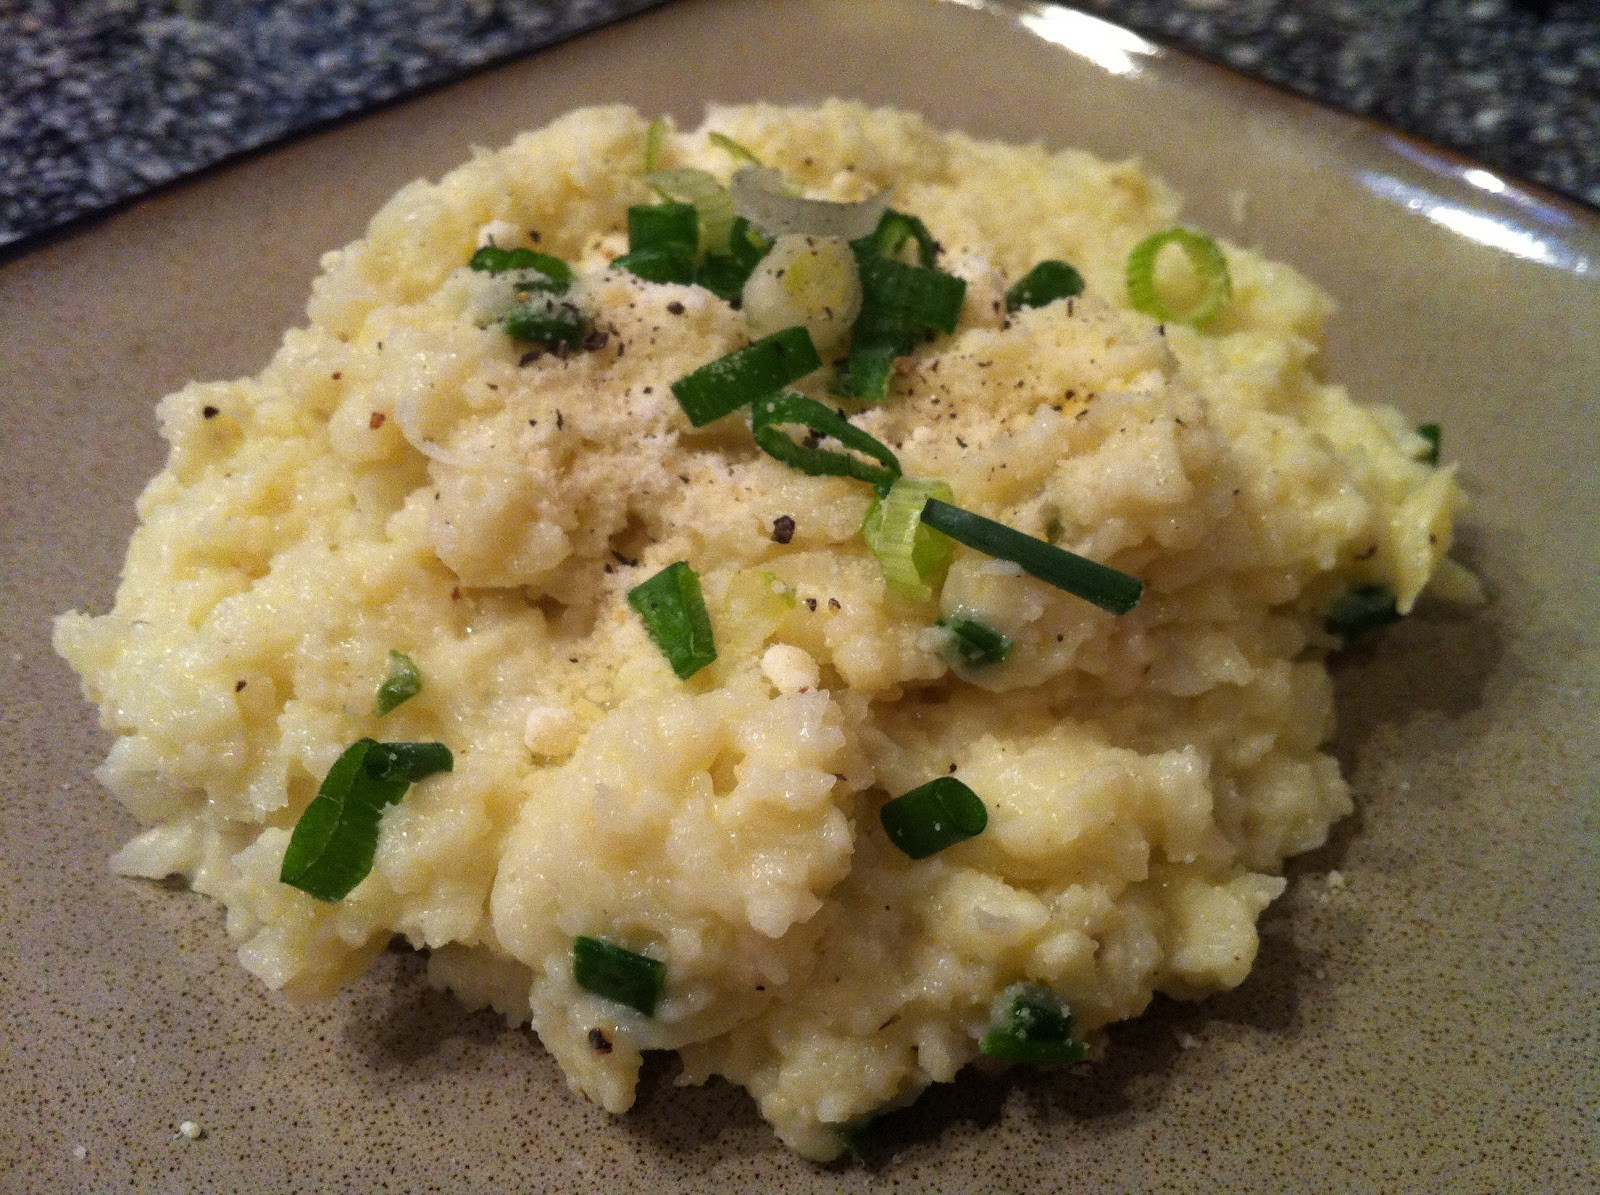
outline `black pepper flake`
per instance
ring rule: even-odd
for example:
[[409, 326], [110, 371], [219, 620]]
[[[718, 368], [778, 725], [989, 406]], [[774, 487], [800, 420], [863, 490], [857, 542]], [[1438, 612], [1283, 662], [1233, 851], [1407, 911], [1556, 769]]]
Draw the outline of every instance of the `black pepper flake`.
[[558, 431], [564, 429], [564, 417], [560, 409], [556, 409], [556, 424]]
[[674, 300], [667, 305], [667, 311], [673, 315], [683, 315], [685, 308], [681, 302]]
[[807, 607], [809, 611], [815, 612], [818, 605], [817, 599], [813, 597], [804, 599]]
[[237, 681], [234, 687], [234, 692], [238, 693], [244, 690], [247, 684], [246, 680], [242, 679]]
[[543, 353], [541, 349], [533, 349], [524, 353], [520, 358], [518, 363], [520, 367], [526, 367], [536, 362], [542, 357]]
[[838, 610], [842, 609], [842, 605], [837, 598], [831, 597], [828, 600], [829, 609]]
[[220, 413], [217, 407], [207, 405], [201, 411], [203, 418], [208, 419], [213, 418]]
[[626, 567], [635, 568], [640, 564], [638, 558], [628, 558], [616, 550], [612, 550], [611, 555], [618, 563]]
[[336, 381], [342, 379], [342, 373], [339, 371], [334, 371], [331, 375], [331, 379]]
[[962, 437], [958, 436], [956, 438], [956, 442], [960, 448], [964, 449], [968, 448], [967, 442]]
[[579, 657], [568, 657], [568, 662], [573, 664], [577, 664], [581, 661]]
[[583, 337], [582, 346], [586, 351], [597, 351], [605, 346], [610, 341], [610, 334], [600, 329], [592, 329]]
[[957, 770], [957, 762], [951, 762], [948, 767], [948, 774], [954, 774]]
[[772, 538], [777, 543], [786, 545], [791, 542], [795, 533], [796, 525], [795, 520], [789, 515], [780, 515], [773, 521]]
[[609, 1055], [613, 1050], [613, 1045], [604, 1032], [598, 1028], [590, 1028], [587, 1034], [588, 1045], [596, 1052], [603, 1055]]
[[818, 447], [824, 438], [823, 434], [813, 429], [803, 438], [802, 443], [805, 448], [814, 449]]
[[539, 244], [541, 240], [541, 233], [537, 230], [529, 229], [529, 237], [534, 244]]
[[459, 601], [461, 598], [461, 591], [459, 586], [453, 586], [450, 597], [452, 601]]

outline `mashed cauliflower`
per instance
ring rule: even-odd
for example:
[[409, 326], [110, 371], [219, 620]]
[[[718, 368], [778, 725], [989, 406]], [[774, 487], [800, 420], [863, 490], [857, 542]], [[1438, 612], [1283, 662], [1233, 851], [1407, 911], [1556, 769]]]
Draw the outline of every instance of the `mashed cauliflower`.
[[[668, 136], [663, 160], [727, 177], [736, 163], [706, 133], [730, 135], [814, 198], [855, 201], [878, 192], [925, 221], [967, 289], [958, 327], [902, 359], [882, 405], [845, 408], [916, 476], [948, 481], [959, 504], [1143, 579], [1144, 601], [1119, 618], [964, 547], [927, 603], [892, 594], [859, 531], [872, 489], [849, 479], [805, 476], [756, 450], [743, 415], [691, 429], [670, 384], [752, 338], [745, 313], [701, 287], [647, 282], [609, 264], [627, 249], [626, 209], [653, 199], [639, 175], [647, 122], [627, 108], [585, 109], [391, 199], [358, 242], [325, 257], [308, 312], [259, 377], [188, 386], [158, 407], [171, 460], [145, 491], [113, 612], [61, 617], [55, 638], [117, 738], [98, 776], [146, 827], [113, 861], [128, 876], [179, 876], [222, 903], [243, 964], [271, 988], [317, 997], [360, 974], [396, 934], [427, 952], [434, 982], [533, 1027], [580, 1092], [615, 1113], [631, 1105], [643, 1050], [678, 1050], [689, 1082], [720, 1075], [747, 1087], [784, 1142], [813, 1159], [836, 1155], [845, 1129], [955, 1074], [976, 1056], [998, 992], [1026, 980], [1064, 998], [1082, 1035], [1143, 1011], [1155, 991], [1188, 998], [1237, 985], [1252, 967], [1258, 914], [1284, 889], [1283, 860], [1319, 845], [1352, 801], [1325, 744], [1333, 729], [1323, 612], [1352, 586], [1385, 585], [1405, 612], [1444, 562], [1461, 492], [1397, 411], [1357, 405], [1323, 377], [1319, 351], [1330, 300], [1290, 268], [1224, 245], [1234, 296], [1206, 331], [1158, 323], [1129, 306], [1123, 271], [1131, 247], [1175, 221], [1175, 197], [1136, 165], [938, 133], [916, 116], [832, 101], [816, 109], [714, 108], [704, 130]], [[418, 783], [383, 815], [373, 870], [345, 900], [325, 904], [277, 879], [291, 830], [341, 751], [360, 737], [447, 743], [456, 768]], [[491, 280], [465, 263], [481, 244], [533, 248], [568, 260], [596, 333], [576, 352], [535, 352], [479, 318]], [[629, 589], [679, 559], [699, 572], [719, 652], [714, 665], [680, 682], [625, 599]], [[886, 799], [952, 773], [982, 796], [990, 820], [981, 835], [915, 862], [888, 841], [877, 814]], [[574, 982], [573, 940], [599, 936], [665, 962], [665, 994], [650, 1018]], [[1072, 262], [1088, 283], [1081, 296], [1007, 314], [1003, 290], [1044, 257]], [[1014, 643], [1003, 664], [955, 663], [938, 619], [974, 612]], [[371, 706], [392, 649], [416, 661], [423, 690], [380, 721]], [[801, 388], [826, 398], [826, 369]]]

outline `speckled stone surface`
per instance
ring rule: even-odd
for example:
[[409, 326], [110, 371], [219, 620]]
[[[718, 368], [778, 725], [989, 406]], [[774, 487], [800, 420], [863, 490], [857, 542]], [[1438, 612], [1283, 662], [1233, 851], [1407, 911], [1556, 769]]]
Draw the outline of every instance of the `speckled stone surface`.
[[20, 0], [0, 5], [0, 245], [58, 225], [299, 130], [337, 119], [650, 7], [664, 0], [360, 0], [293, 0], [268, 4], [237, 0]]
[[[17, 0], [0, 6], [0, 245], [41, 232], [290, 133], [361, 110], [645, 8], [663, 0], [482, 0], [441, 5], [432, 0], [298, 0], [268, 5], [235, 0]], [[1248, 73], [1473, 155], [1494, 166], [1600, 206], [1600, 4], [1590, 0], [1079, 0], [1079, 6]]]

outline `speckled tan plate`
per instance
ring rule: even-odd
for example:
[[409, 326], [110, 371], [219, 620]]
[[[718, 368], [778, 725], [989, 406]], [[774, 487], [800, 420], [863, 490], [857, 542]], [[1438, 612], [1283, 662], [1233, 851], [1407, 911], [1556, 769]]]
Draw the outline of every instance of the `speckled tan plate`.
[[[1119, 29], [1053, 6], [920, 0], [687, 1], [203, 177], [0, 267], [0, 587], [0, 1186], [9, 1191], [277, 1191], [1137, 1190], [1588, 1191], [1600, 1187], [1596, 820], [1600, 430], [1600, 222], [1380, 130], [1156, 48]], [[331, 1004], [302, 1009], [267, 991], [235, 964], [216, 906], [180, 890], [112, 877], [104, 861], [134, 828], [89, 775], [107, 745], [47, 636], [55, 611], [108, 608], [140, 486], [162, 463], [150, 405], [186, 380], [254, 373], [301, 310], [320, 251], [349, 241], [391, 191], [581, 103], [624, 100], [696, 123], [706, 99], [815, 101], [832, 93], [910, 107], [975, 134], [1140, 155], [1187, 194], [1191, 220], [1301, 266], [1342, 300], [1330, 367], [1359, 394], [1444, 423], [1446, 448], [1476, 496], [1463, 549], [1495, 594], [1484, 612], [1417, 616], [1338, 662], [1342, 756], [1361, 808], [1329, 847], [1295, 865], [1291, 890], [1268, 914], [1258, 969], [1238, 991], [1194, 1007], [1166, 1002], [1112, 1035], [1110, 1058], [1089, 1073], [970, 1079], [889, 1120], [868, 1169], [817, 1168], [782, 1151], [742, 1094], [722, 1085], [677, 1091], [668, 1064], [649, 1065], [635, 1111], [615, 1120], [573, 1096], [535, 1040], [426, 989], [416, 957], [396, 951]]]

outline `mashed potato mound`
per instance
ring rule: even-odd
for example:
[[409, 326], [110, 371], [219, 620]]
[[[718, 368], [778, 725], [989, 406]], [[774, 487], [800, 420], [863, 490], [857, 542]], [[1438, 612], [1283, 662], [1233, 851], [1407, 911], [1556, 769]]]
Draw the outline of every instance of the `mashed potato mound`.
[[[1396, 410], [1358, 406], [1322, 375], [1319, 349], [1331, 302], [1294, 270], [1225, 244], [1234, 297], [1206, 331], [1158, 324], [1129, 306], [1122, 273], [1132, 245], [1175, 222], [1176, 199], [1136, 165], [942, 134], [912, 115], [832, 101], [816, 109], [713, 108], [704, 130], [668, 136], [665, 161], [728, 176], [736, 163], [705, 134], [727, 133], [815, 197], [851, 201], [891, 187], [891, 204], [924, 219], [968, 289], [958, 329], [902, 359], [885, 404], [846, 408], [916, 476], [947, 480], [959, 504], [1142, 578], [1138, 609], [1118, 618], [974, 551], [959, 549], [933, 602], [892, 595], [858, 531], [872, 490], [850, 479], [806, 477], [756, 450], [743, 415], [691, 429], [670, 383], [749, 340], [744, 313], [700, 287], [645, 282], [609, 264], [626, 249], [626, 208], [654, 198], [640, 178], [646, 120], [624, 107], [585, 109], [391, 199], [358, 242], [325, 257], [308, 314], [257, 378], [189, 386], [159, 404], [171, 460], [145, 491], [113, 612], [62, 617], [56, 639], [117, 739], [98, 775], [147, 828], [114, 859], [124, 875], [179, 876], [222, 903], [243, 964], [274, 989], [319, 996], [361, 973], [396, 934], [427, 952], [434, 981], [534, 1028], [579, 1091], [615, 1113], [632, 1104], [642, 1050], [678, 1050], [690, 1082], [721, 1075], [748, 1088], [785, 1143], [813, 1159], [836, 1155], [845, 1130], [974, 1060], [997, 993], [1022, 980], [1055, 990], [1086, 1034], [1145, 1009], [1155, 991], [1188, 998], [1237, 985], [1252, 967], [1258, 914], [1284, 889], [1283, 860], [1319, 845], [1352, 802], [1325, 744], [1333, 731], [1323, 612], [1351, 586], [1386, 585], [1406, 612], [1443, 561], [1462, 494]], [[324, 904], [277, 880], [289, 833], [341, 750], [360, 738], [444, 741], [457, 762], [385, 811], [373, 871], [344, 901]], [[539, 352], [476, 319], [489, 280], [465, 264], [488, 241], [562, 256], [601, 336], [574, 353]], [[679, 559], [700, 573], [720, 658], [686, 683], [678, 680], [626, 601], [627, 590]], [[986, 831], [933, 857], [913, 862], [887, 841], [877, 811], [888, 798], [953, 773], [988, 804]], [[571, 975], [574, 936], [600, 936], [665, 962], [665, 995], [653, 1018], [581, 989]], [[1073, 262], [1088, 283], [1082, 296], [1007, 315], [1003, 289], [1044, 257]], [[1015, 643], [1004, 664], [953, 665], [939, 617], [977, 614]], [[423, 691], [380, 720], [371, 708], [391, 648], [417, 662]], [[826, 370], [802, 388], [826, 398]]]

